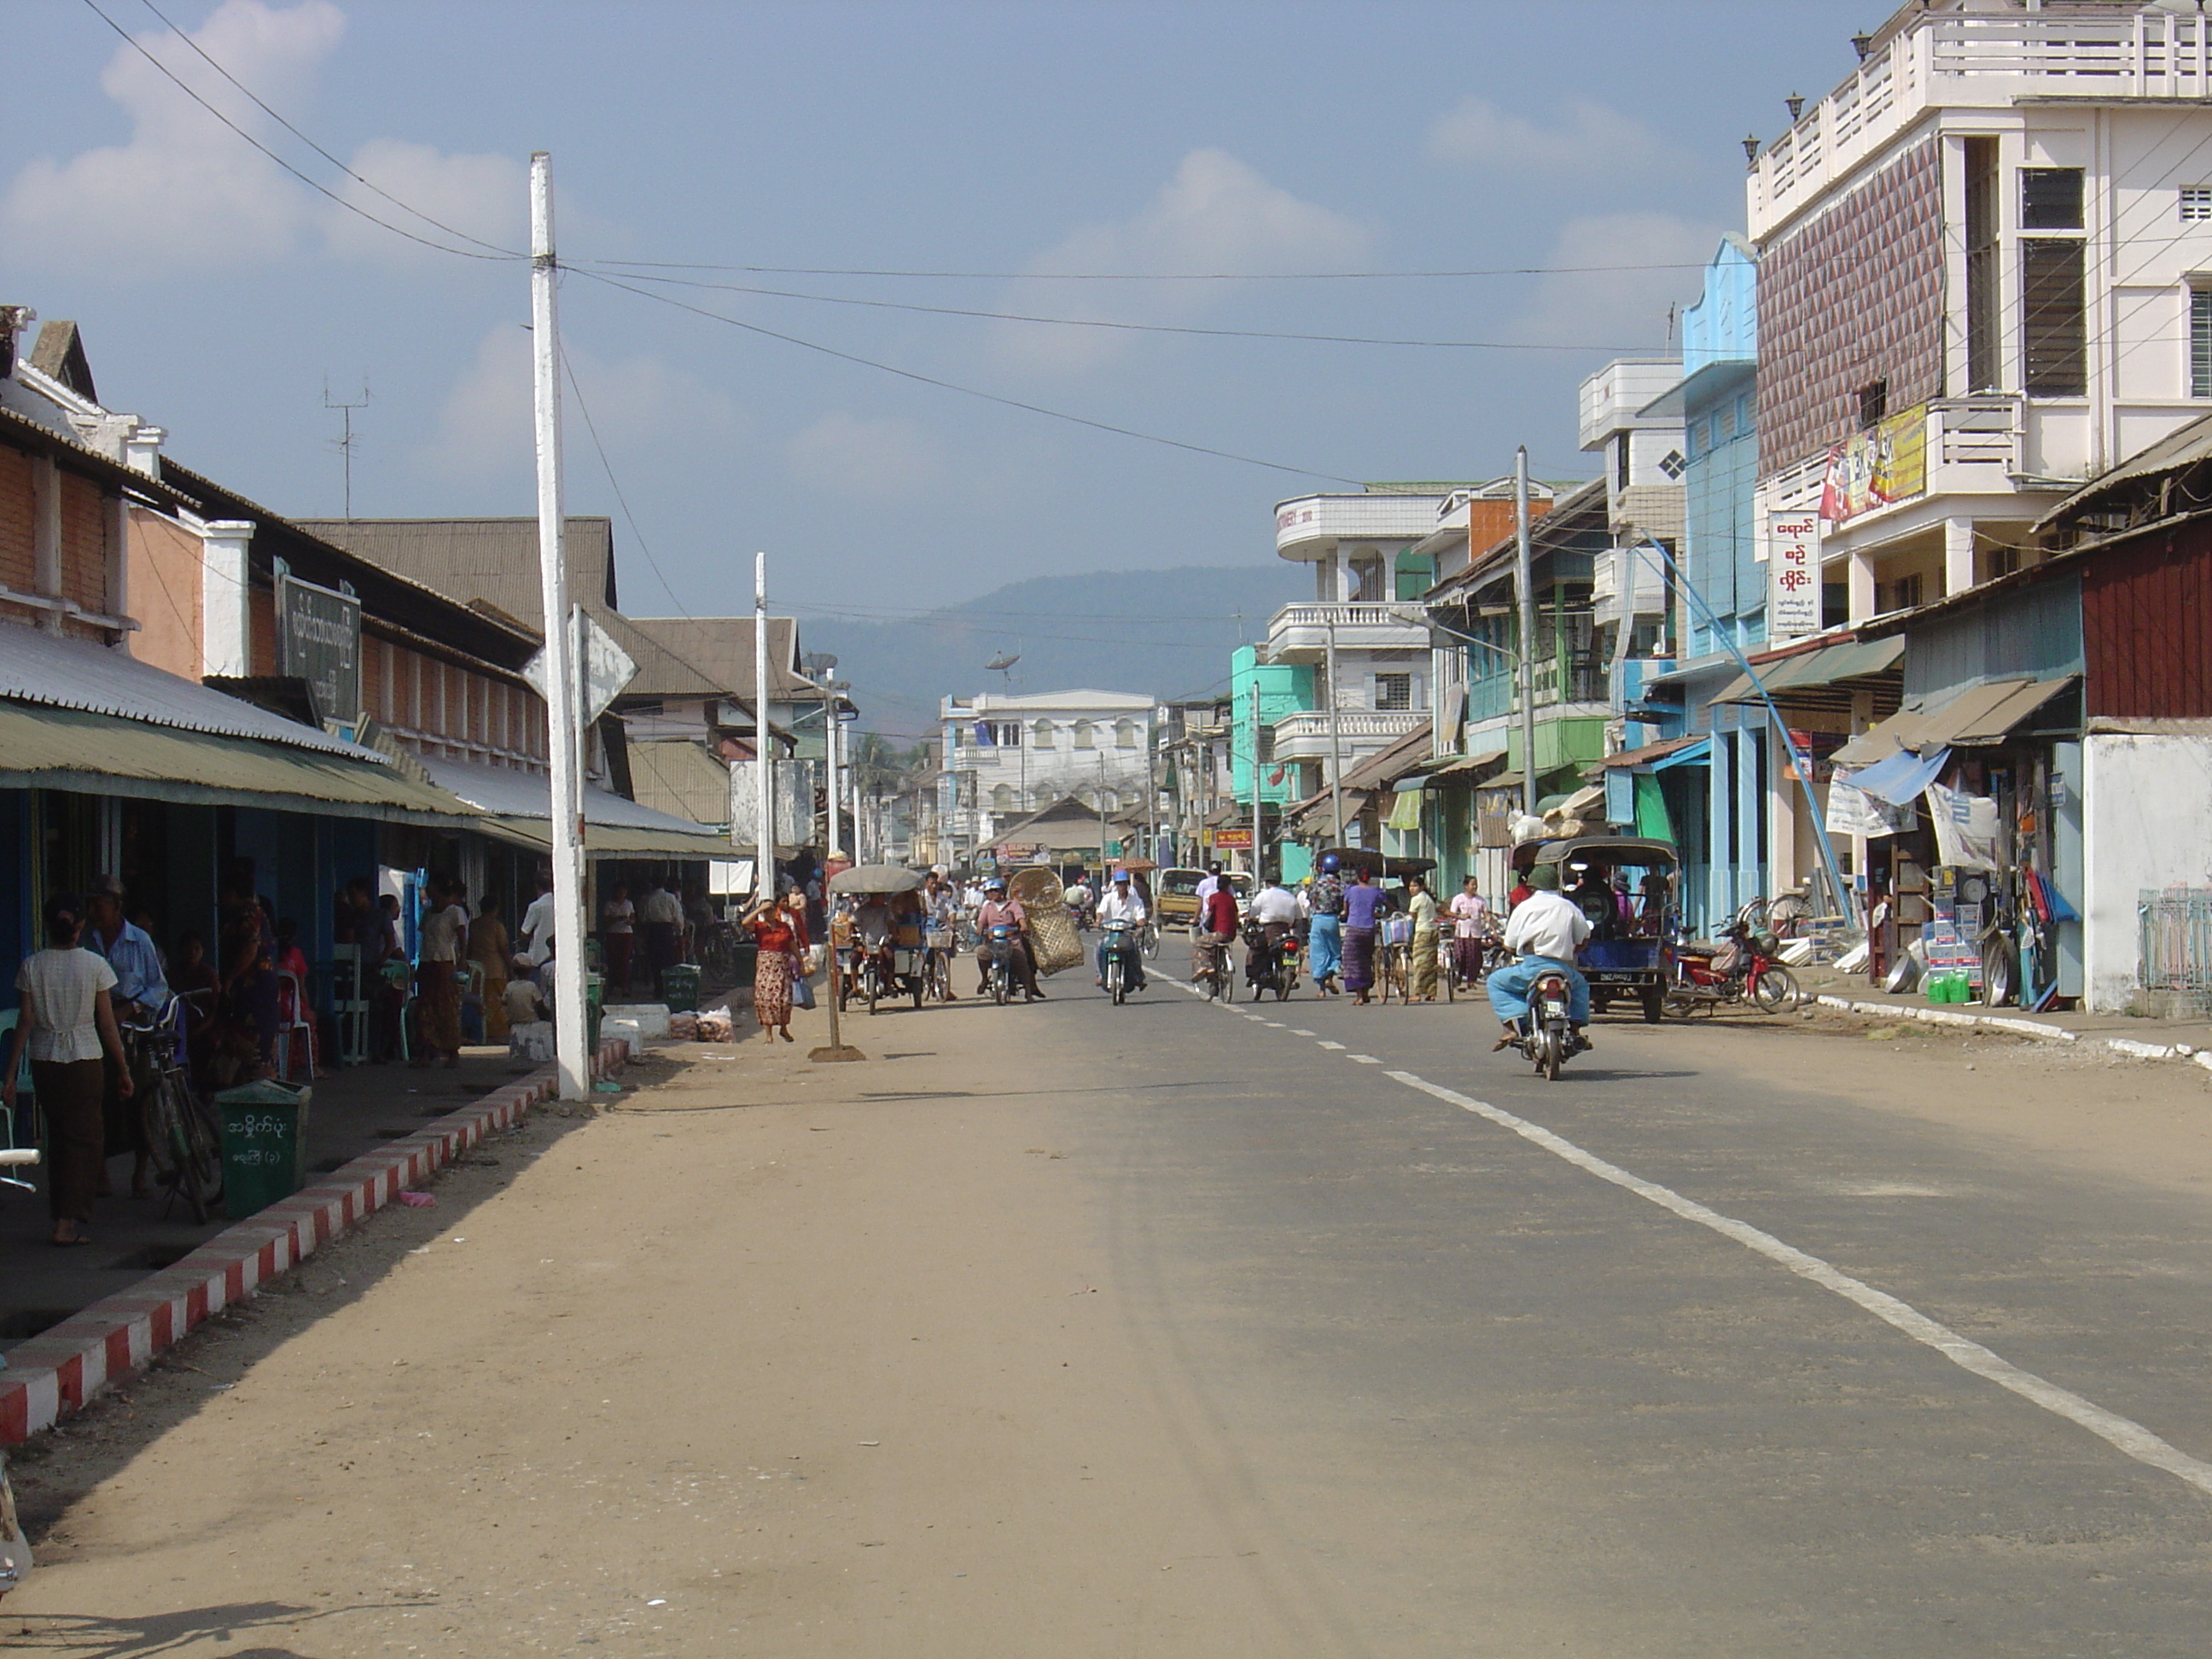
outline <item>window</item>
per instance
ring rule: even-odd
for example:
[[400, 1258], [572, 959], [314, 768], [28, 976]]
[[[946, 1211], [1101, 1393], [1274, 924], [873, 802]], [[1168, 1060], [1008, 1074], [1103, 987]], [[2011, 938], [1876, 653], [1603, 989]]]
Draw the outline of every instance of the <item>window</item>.
[[1408, 672], [1377, 673], [1375, 678], [1375, 708], [1382, 710], [1409, 710], [1412, 705], [1411, 690], [1412, 675]]
[[1856, 394], [1858, 407], [1857, 424], [1861, 429], [1871, 428], [1885, 419], [1887, 414], [1887, 382], [1885, 379], [1874, 381], [1860, 388]]
[[2083, 172], [2077, 168], [2023, 168], [2021, 174], [2021, 226], [2023, 230], [2058, 229], [2080, 229], [2083, 228]]
[[1723, 408], [1713, 418], [1713, 441], [1715, 446], [1730, 440], [1735, 434], [1735, 410], [1734, 404]]
[[1004, 784], [994, 787], [992, 793], [992, 808], [994, 812], [1004, 813], [1010, 812], [1013, 806], [1013, 792], [1011, 787]]
[[1631, 435], [1626, 432], [1618, 436], [1615, 460], [1615, 489], [1626, 490], [1631, 485]]
[[2179, 216], [2183, 222], [2212, 222], [2212, 186], [2183, 186], [2179, 192]]
[[2022, 308], [2023, 390], [2030, 396], [2078, 396], [2087, 392], [2087, 372], [2085, 247], [2080, 240], [2023, 239], [2021, 243]]
[[1922, 603], [1923, 575], [1917, 572], [1887, 584], [1883, 584], [1881, 595], [1887, 602], [1880, 607], [1886, 611], [1916, 608]]
[[1055, 746], [1054, 728], [1051, 720], [1039, 720], [1034, 722], [1031, 728], [1032, 747], [1048, 750]]
[[1379, 556], [1368, 552], [1355, 557], [1351, 562], [1350, 569], [1352, 580], [1352, 603], [1381, 603], [1384, 598], [1382, 563]]
[[1965, 218], [1967, 300], [1967, 376], [1969, 391], [1992, 391], [2000, 387], [1997, 142], [1994, 137], [1975, 137], [1965, 141]]
[[1073, 748], [1079, 750], [1090, 750], [1096, 747], [1094, 726], [1089, 721], [1077, 721], [1073, 727]]
[[1138, 726], [1132, 721], [1125, 720], [1117, 723], [1115, 729], [1115, 746], [1121, 749], [1134, 749], [1139, 746], [1139, 734]]
[[2190, 297], [2190, 395], [2194, 398], [2212, 398], [2212, 289], [2192, 289]]
[[1418, 554], [1409, 549], [1399, 552], [1395, 558], [1395, 599], [1399, 602], [1418, 601], [1435, 582], [1434, 561], [1428, 556]]

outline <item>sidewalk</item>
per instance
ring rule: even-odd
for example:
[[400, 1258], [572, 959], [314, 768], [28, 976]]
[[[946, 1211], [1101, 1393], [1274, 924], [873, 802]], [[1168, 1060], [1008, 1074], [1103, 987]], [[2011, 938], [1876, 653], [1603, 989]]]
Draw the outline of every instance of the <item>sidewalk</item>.
[[[0, 1187], [0, 1354], [148, 1273], [168, 1267], [234, 1222], [218, 1212], [195, 1225], [180, 1201], [164, 1218], [162, 1199], [131, 1199], [131, 1157], [125, 1153], [109, 1160], [109, 1177], [115, 1196], [100, 1200], [88, 1231], [94, 1242], [82, 1248], [56, 1249], [46, 1241], [51, 1229], [44, 1195]], [[416, 1070], [404, 1066], [360, 1066], [315, 1082], [309, 1111], [307, 1168], [311, 1186], [375, 1147], [414, 1135], [429, 1120], [442, 1117], [538, 1069], [509, 1059], [504, 1048], [467, 1050], [459, 1068]], [[42, 1166], [17, 1173], [42, 1184]]]
[[1863, 975], [1840, 975], [1830, 965], [1795, 968], [1791, 971], [1807, 996], [1830, 1008], [1880, 1018], [1890, 1014], [1936, 1024], [2006, 1031], [2052, 1041], [2100, 1043], [2138, 1058], [2193, 1060], [2212, 1070], [2212, 1018], [2161, 1019], [2075, 1011], [2037, 1013], [2014, 1007], [1988, 1009], [1978, 1004], [1933, 1005], [1919, 994], [1890, 994], [1869, 987]]

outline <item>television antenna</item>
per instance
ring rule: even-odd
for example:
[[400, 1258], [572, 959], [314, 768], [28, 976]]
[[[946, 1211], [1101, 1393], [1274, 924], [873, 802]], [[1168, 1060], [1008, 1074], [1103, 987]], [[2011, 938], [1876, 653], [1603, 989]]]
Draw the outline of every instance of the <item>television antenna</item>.
[[353, 410], [368, 407], [372, 398], [364, 377], [358, 401], [333, 400], [326, 379], [323, 394], [323, 403], [325, 410], [342, 411], [343, 434], [333, 444], [342, 456], [343, 479], [343, 519], [349, 522], [351, 519], [351, 473], [357, 438], [352, 425]]

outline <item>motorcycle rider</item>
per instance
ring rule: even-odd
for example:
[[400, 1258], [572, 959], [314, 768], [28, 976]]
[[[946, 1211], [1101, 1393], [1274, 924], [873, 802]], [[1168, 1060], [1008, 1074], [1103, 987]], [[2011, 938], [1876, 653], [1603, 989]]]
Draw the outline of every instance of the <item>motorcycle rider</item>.
[[[1097, 920], [1102, 930], [1109, 921], [1126, 921], [1141, 929], [1148, 914], [1143, 898], [1135, 891], [1128, 870], [1117, 868], [1113, 873], [1111, 884], [1097, 906]], [[1121, 945], [1128, 991], [1141, 991], [1146, 986], [1141, 954], [1134, 935], [1128, 935]], [[1103, 989], [1109, 950], [1113, 946], [1113, 935], [1103, 935], [1097, 949], [1097, 985]]]
[[1079, 874], [1075, 882], [1065, 890], [1066, 902], [1078, 928], [1082, 929], [1091, 925], [1093, 896], [1085, 878]]
[[1346, 892], [1340, 875], [1340, 861], [1335, 854], [1327, 854], [1321, 861], [1321, 874], [1311, 888], [1308, 901], [1310, 922], [1309, 935], [1310, 969], [1316, 991], [1322, 995], [1340, 994], [1335, 982], [1341, 959], [1341, 930]]
[[1592, 933], [1590, 922], [1577, 905], [1560, 893], [1557, 866], [1539, 864], [1523, 877], [1531, 894], [1511, 913], [1504, 943], [1520, 959], [1491, 972], [1486, 987], [1504, 1030], [1492, 1051], [1502, 1050], [1520, 1038], [1520, 1023], [1529, 1012], [1528, 994], [1537, 979], [1547, 971], [1558, 971], [1567, 980], [1571, 994], [1570, 1022], [1573, 1029], [1576, 1053], [1593, 1048], [1584, 1031], [1590, 1017], [1590, 996], [1587, 981], [1574, 964], [1575, 951]]
[[[980, 964], [988, 964], [999, 945], [991, 939], [991, 931], [995, 926], [1010, 926], [1014, 931], [1004, 945], [1006, 954], [1006, 968], [1010, 985], [1023, 990], [1028, 1001], [1042, 1000], [1026, 938], [1026, 912], [1019, 900], [1009, 897], [1005, 878], [994, 875], [985, 884], [985, 899], [976, 912], [975, 922], [980, 941], [977, 953]], [[986, 995], [989, 990], [988, 975], [979, 984], [977, 995]]]
[[1249, 987], [1272, 981], [1273, 962], [1284, 939], [1292, 933], [1298, 918], [1297, 901], [1282, 884], [1279, 876], [1271, 872], [1247, 909], [1247, 921], [1256, 930], [1247, 951], [1246, 976]]

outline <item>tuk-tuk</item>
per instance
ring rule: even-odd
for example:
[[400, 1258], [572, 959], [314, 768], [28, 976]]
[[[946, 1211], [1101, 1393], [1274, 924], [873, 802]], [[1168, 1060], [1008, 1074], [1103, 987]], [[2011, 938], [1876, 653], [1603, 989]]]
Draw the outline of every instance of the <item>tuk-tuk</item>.
[[1594, 931], [1578, 955], [1578, 964], [1589, 984], [1594, 1011], [1601, 1012], [1613, 1000], [1636, 1000], [1647, 1024], [1661, 1021], [1668, 983], [1665, 951], [1679, 884], [1680, 857], [1674, 844], [1660, 839], [1596, 834], [1537, 844], [1532, 864], [1551, 866], [1558, 871], [1560, 893], [1582, 908]]

